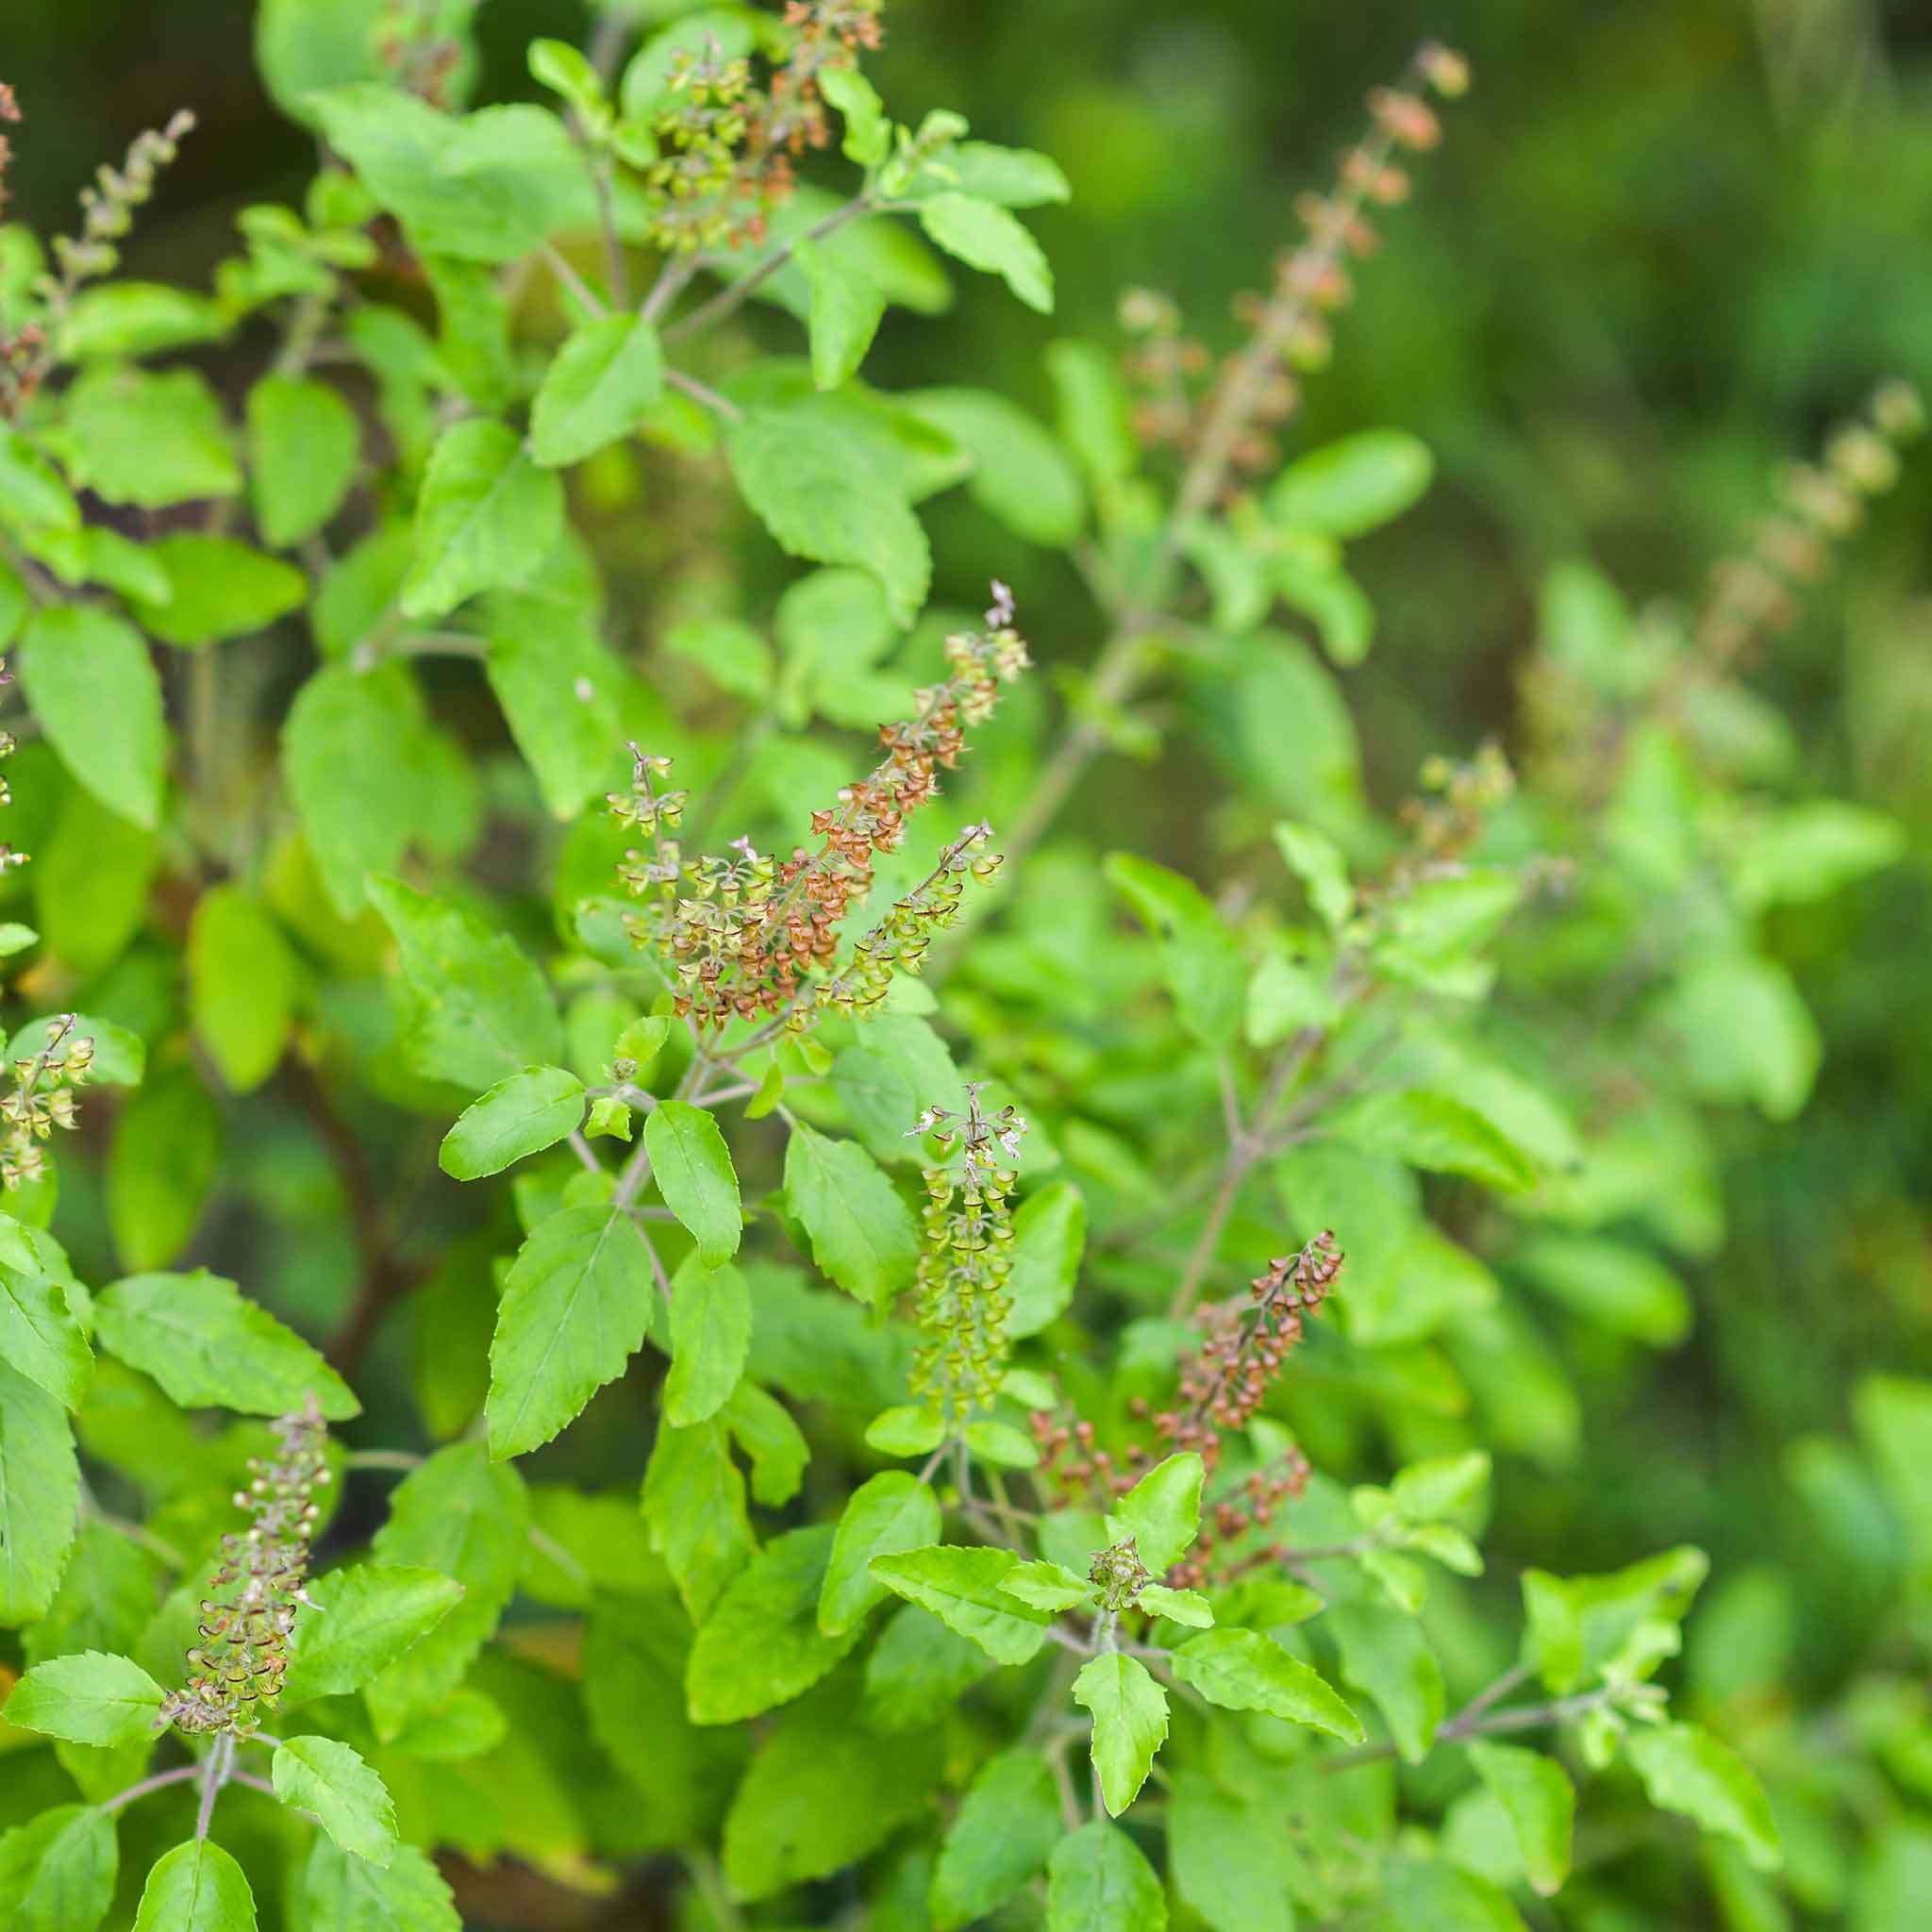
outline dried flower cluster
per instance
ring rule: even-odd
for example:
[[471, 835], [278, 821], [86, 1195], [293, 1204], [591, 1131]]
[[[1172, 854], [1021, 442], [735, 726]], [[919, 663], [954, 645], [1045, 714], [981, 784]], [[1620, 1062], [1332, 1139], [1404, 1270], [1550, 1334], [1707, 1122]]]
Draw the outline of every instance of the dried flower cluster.
[[1259, 1407], [1287, 1357], [1304, 1337], [1306, 1317], [1321, 1307], [1344, 1261], [1331, 1231], [1324, 1230], [1295, 1254], [1275, 1258], [1251, 1284], [1249, 1302], [1229, 1301], [1203, 1311], [1204, 1339], [1198, 1351], [1181, 1362], [1177, 1406], [1153, 1416], [1154, 1434], [1172, 1450], [1195, 1450], [1211, 1472], [1219, 1461], [1224, 1435], [1244, 1428]]
[[186, 1732], [246, 1732], [256, 1727], [263, 1709], [275, 1707], [289, 1660], [289, 1640], [299, 1607], [311, 1605], [305, 1589], [314, 1525], [320, 1514], [313, 1493], [331, 1480], [325, 1455], [326, 1429], [312, 1396], [302, 1410], [277, 1418], [271, 1425], [280, 1448], [272, 1460], [250, 1459], [250, 1485], [234, 1496], [234, 1505], [255, 1518], [246, 1532], [224, 1537], [221, 1565], [209, 1582], [212, 1594], [201, 1602], [197, 1644], [188, 1652], [189, 1680], [186, 1688], [171, 1693], [160, 1707], [158, 1728], [172, 1723]]
[[[103, 164], [97, 171], [95, 184], [81, 191], [82, 225], [78, 237], [57, 237], [52, 244], [60, 274], [41, 275], [34, 290], [42, 312], [0, 344], [0, 414], [15, 415], [36, 391], [52, 363], [52, 343], [81, 285], [112, 272], [120, 260], [115, 242], [130, 230], [135, 210], [151, 199], [159, 169], [175, 158], [179, 142], [196, 124], [192, 111], [178, 111], [161, 130], [145, 130], [133, 141], [119, 170]], [[12, 94], [7, 92], [6, 106], [13, 107]]]
[[770, 210], [792, 192], [796, 157], [827, 145], [832, 136], [820, 80], [828, 70], [856, 66], [858, 50], [879, 45], [878, 7], [861, 0], [791, 0], [784, 20], [794, 32], [786, 57], [774, 64], [764, 90], [755, 84], [749, 60], [724, 58], [714, 42], [679, 63], [671, 79], [675, 100], [654, 123], [661, 157], [646, 170], [646, 180], [662, 199], [654, 216], [653, 240], [667, 249], [687, 253], [757, 243], [766, 235]]
[[1458, 760], [1437, 755], [1425, 759], [1418, 775], [1422, 792], [1404, 801], [1399, 815], [1410, 833], [1410, 844], [1391, 860], [1387, 883], [1391, 891], [1458, 867], [1482, 836], [1491, 815], [1512, 796], [1516, 786], [1515, 774], [1504, 752], [1492, 741], [1482, 744], [1474, 759]]
[[[0, 123], [18, 125], [22, 117], [13, 90], [8, 84], [0, 81]], [[0, 208], [4, 208], [8, 197], [5, 176], [12, 157], [9, 140], [4, 133], [0, 133]]]
[[92, 1039], [74, 1036], [77, 1016], [66, 1013], [47, 1022], [47, 1043], [39, 1055], [13, 1062], [13, 1088], [0, 1101], [0, 1183], [10, 1192], [42, 1178], [47, 1162], [40, 1143], [49, 1139], [55, 1126], [71, 1129], [78, 1124], [75, 1090], [87, 1080], [95, 1056]]
[[1027, 1126], [1010, 1105], [991, 1115], [981, 1109], [982, 1082], [966, 1086], [967, 1107], [963, 1115], [932, 1106], [922, 1114], [908, 1137], [931, 1134], [941, 1150], [958, 1149], [958, 1159], [925, 1168], [922, 1251], [915, 1282], [921, 1335], [910, 1383], [952, 1424], [970, 1410], [991, 1401], [1005, 1368], [1011, 1301], [1005, 1289], [1011, 1270], [1012, 1224], [1008, 1200], [1017, 1182], [1018, 1144]]
[[1857, 528], [1866, 499], [1890, 490], [1899, 473], [1898, 446], [1921, 434], [1926, 419], [1923, 402], [1911, 385], [1894, 378], [1878, 388], [1863, 418], [1838, 428], [1828, 441], [1821, 463], [1790, 463], [1779, 480], [1780, 508], [1763, 521], [1746, 551], [1719, 564], [1694, 632], [1694, 655], [1707, 672], [1721, 669], [1749, 653], [1763, 639], [1791, 625], [1802, 608], [1802, 590], [1819, 580], [1830, 566], [1832, 545]]
[[1295, 203], [1305, 239], [1279, 258], [1270, 292], [1239, 297], [1236, 313], [1249, 332], [1248, 341], [1216, 368], [1202, 344], [1180, 335], [1178, 311], [1162, 298], [1136, 291], [1123, 302], [1122, 324], [1138, 339], [1126, 369], [1137, 394], [1136, 423], [1144, 441], [1174, 446], [1192, 466], [1179, 507], [1182, 520], [1201, 512], [1240, 475], [1266, 472], [1279, 459], [1271, 433], [1298, 405], [1298, 374], [1325, 365], [1333, 343], [1328, 315], [1346, 305], [1354, 293], [1344, 260], [1372, 254], [1379, 241], [1367, 210], [1405, 201], [1410, 182], [1393, 156], [1430, 149], [1440, 140], [1440, 125], [1425, 96], [1457, 97], [1468, 88], [1468, 64], [1449, 49], [1429, 42], [1418, 52], [1399, 86], [1375, 90], [1368, 98], [1370, 126], [1342, 156], [1334, 187], [1325, 194], [1306, 193]]
[[375, 25], [374, 44], [377, 60], [402, 88], [438, 108], [454, 106], [452, 87], [462, 62], [464, 44], [452, 17], [474, 9], [477, 0], [458, 0], [453, 8], [446, 1], [425, 5], [424, 0], [387, 0]]
[[864, 951], [844, 974], [832, 974], [840, 922], [871, 890], [874, 856], [902, 843], [907, 817], [938, 794], [938, 771], [956, 767], [968, 728], [991, 717], [1000, 684], [1017, 677], [1029, 662], [1005, 586], [996, 585], [985, 630], [954, 635], [945, 643], [950, 677], [917, 693], [913, 719], [879, 729], [886, 755], [867, 778], [841, 790], [835, 804], [809, 816], [818, 849], [796, 848], [784, 861], [758, 854], [747, 840], [735, 841], [730, 855], [684, 862], [675, 843], [661, 837], [679, 824], [686, 794], [658, 789], [670, 762], [636, 748], [632, 791], [609, 797], [613, 813], [647, 837], [650, 845], [629, 852], [619, 873], [630, 891], [652, 902], [627, 921], [636, 942], [661, 950], [671, 964], [678, 1013], [720, 1028], [730, 1019], [782, 1015], [796, 1029], [809, 1023], [798, 1001], [811, 974], [828, 974], [822, 1003], [859, 1010], [883, 995], [880, 974], [896, 966], [915, 971], [930, 929], [952, 918], [965, 876], [990, 877], [998, 860], [976, 852], [988, 830], [976, 825], [950, 847], [934, 873], [861, 941]]
[[1209, 1582], [1229, 1583], [1250, 1571], [1280, 1563], [1289, 1552], [1278, 1542], [1253, 1549], [1232, 1560], [1217, 1562], [1216, 1556], [1272, 1522], [1282, 1504], [1304, 1494], [1312, 1470], [1299, 1451], [1291, 1449], [1271, 1465], [1241, 1477], [1233, 1493], [1207, 1501], [1200, 1531], [1183, 1560], [1172, 1568], [1164, 1580], [1174, 1588], [1197, 1589]]
[[[1152, 1424], [1153, 1446], [1132, 1442], [1119, 1456], [1096, 1447], [1096, 1429], [1087, 1419], [1033, 1412], [1030, 1428], [1041, 1456], [1040, 1479], [1055, 1491], [1055, 1507], [1110, 1506], [1160, 1457], [1184, 1450], [1200, 1454], [1210, 1475], [1219, 1463], [1225, 1436], [1248, 1424], [1305, 1329], [1305, 1318], [1321, 1307], [1343, 1264], [1332, 1232], [1324, 1231], [1293, 1255], [1278, 1257], [1251, 1285], [1249, 1298], [1206, 1308], [1200, 1318], [1206, 1333], [1198, 1351], [1182, 1358], [1175, 1406], [1157, 1412], [1137, 1398], [1129, 1413]], [[1247, 1474], [1237, 1487], [1240, 1499], [1209, 1500], [1204, 1510], [1201, 1533], [1186, 1563], [1166, 1579], [1178, 1587], [1196, 1587], [1205, 1577], [1208, 1553], [1266, 1523], [1284, 1499], [1301, 1494], [1310, 1471], [1299, 1452], [1291, 1451], [1269, 1469]]]

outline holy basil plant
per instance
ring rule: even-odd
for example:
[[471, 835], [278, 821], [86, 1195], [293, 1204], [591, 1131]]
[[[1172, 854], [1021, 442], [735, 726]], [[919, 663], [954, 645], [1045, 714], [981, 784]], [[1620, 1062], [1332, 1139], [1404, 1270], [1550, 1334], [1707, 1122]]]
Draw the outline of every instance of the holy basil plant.
[[[1156, 1932], [1637, 1924], [1590, 1877], [1591, 1918], [1564, 1917], [1573, 1865], [1633, 1847], [1782, 1910], [1780, 1823], [1737, 1743], [1673, 1708], [1680, 1635], [1707, 1566], [1696, 1548], [1635, 1549], [1587, 1575], [1536, 1567], [1532, 1511], [1483, 1556], [1492, 1497], [1573, 1455], [1588, 1402], [1550, 1338], [1560, 1320], [1609, 1349], [1667, 1349], [1692, 1319], [1678, 1266], [1722, 1241], [1713, 1113], [1803, 1106], [1820, 1041], [1762, 922], [1899, 856], [1886, 820], [1762, 788], [1766, 710], [1735, 674], [1897, 461], [1919, 408], [1896, 385], [1796, 480], [1696, 618], [1641, 620], [1580, 559], [1551, 575], [1517, 774], [1494, 746], [1436, 760], [1400, 812], [1374, 809], [1342, 684], [1374, 633], [1350, 549], [1429, 487], [1430, 452], [1378, 426], [1283, 460], [1275, 442], [1465, 66], [1433, 43], [1387, 89], [1221, 358], [1151, 291], [1123, 299], [1124, 345], [1042, 340], [1056, 422], [954, 370], [891, 391], [860, 375], [886, 318], [942, 310], [963, 272], [1050, 314], [1055, 278], [1027, 216], [1068, 198], [1052, 159], [982, 141], [943, 108], [901, 122], [863, 70], [882, 27], [872, 0], [598, 8], [589, 48], [536, 41], [527, 97], [476, 108], [468, 8], [263, 0], [261, 76], [322, 157], [299, 201], [248, 206], [209, 290], [119, 277], [115, 249], [192, 123], [141, 136], [54, 242], [0, 228], [0, 640], [18, 677], [1, 942], [10, 974], [0, 1257], [0, 1919], [50, 1932], [626, 1924]], [[933, 555], [921, 506], [946, 497], [1023, 583], [1062, 551], [1093, 596], [1098, 657], [1034, 673], [1012, 593]], [[1159, 841], [1073, 811], [1090, 767], [1174, 746], [1219, 769], [1224, 795]], [[1869, 1391], [1870, 1454], [1923, 1529], [1932, 1390], [1898, 1379]]]

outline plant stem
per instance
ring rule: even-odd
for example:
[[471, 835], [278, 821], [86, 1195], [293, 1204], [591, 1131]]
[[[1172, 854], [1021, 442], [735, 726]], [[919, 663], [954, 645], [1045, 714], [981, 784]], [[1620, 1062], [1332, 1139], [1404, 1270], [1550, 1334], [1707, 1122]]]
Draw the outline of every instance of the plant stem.
[[[1474, 1738], [1545, 1727], [1570, 1722], [1606, 1704], [1610, 1694], [1607, 1689], [1532, 1705], [1491, 1711], [1489, 1706], [1529, 1674], [1520, 1667], [1493, 1684], [1457, 1714], [1437, 1727], [1430, 1747]], [[1330, 1756], [1321, 1761], [1324, 1772], [1340, 1771], [1399, 1755], [1394, 1740], [1382, 1740]]]
[[1232, 1138], [1223, 1170], [1222, 1180], [1205, 1224], [1190, 1256], [1168, 1312], [1170, 1319], [1181, 1319], [1191, 1311], [1218, 1250], [1223, 1232], [1250, 1170], [1268, 1150], [1275, 1115], [1292, 1085], [1325, 1036], [1320, 1028], [1305, 1027], [1295, 1034], [1274, 1067], [1251, 1125], [1241, 1125]]
[[424, 1458], [410, 1451], [373, 1449], [350, 1452], [344, 1458], [344, 1469], [349, 1470], [371, 1470], [410, 1473], [422, 1467]]
[[609, 307], [585, 281], [574, 266], [555, 244], [547, 242], [542, 244], [541, 253], [558, 279], [592, 317], [600, 319], [609, 313]]
[[[738, 279], [686, 314], [662, 333], [667, 343], [698, 332], [735, 311], [753, 292], [791, 259], [795, 243], [788, 242]], [[869, 193], [861, 193], [824, 217], [807, 232], [805, 239], [813, 242], [823, 240], [849, 222], [874, 210], [876, 205]]]
[[203, 1765], [190, 1764], [154, 1774], [140, 1781], [98, 1805], [95, 1808], [105, 1813], [110, 1813], [156, 1790], [200, 1777], [203, 1774]]
[[684, 371], [668, 367], [663, 374], [668, 385], [682, 391], [725, 421], [734, 424], [743, 422], [743, 411], [727, 398]]
[[225, 1732], [217, 1738], [202, 1768], [202, 1790], [194, 1834], [196, 1840], [204, 1840], [208, 1838], [218, 1792], [229, 1774], [233, 1753], [233, 1738]]

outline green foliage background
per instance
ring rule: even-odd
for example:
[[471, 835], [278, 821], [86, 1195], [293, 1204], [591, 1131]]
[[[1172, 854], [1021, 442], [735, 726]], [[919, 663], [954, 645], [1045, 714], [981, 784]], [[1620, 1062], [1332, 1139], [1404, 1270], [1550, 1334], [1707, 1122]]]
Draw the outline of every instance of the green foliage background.
[[[1074, 199], [1030, 218], [1055, 264], [1061, 303], [1048, 323], [969, 274], [946, 316], [890, 315], [866, 374], [885, 389], [969, 376], [1051, 414], [1041, 350], [1058, 334], [1107, 336], [1121, 286], [1171, 290], [1217, 347], [1234, 341], [1227, 298], [1260, 282], [1293, 200], [1356, 128], [1360, 92], [1430, 31], [1470, 54], [1475, 84], [1340, 323], [1334, 368], [1311, 379], [1291, 449], [1368, 425], [1402, 425], [1433, 446], [1439, 480], [1422, 507], [1350, 553], [1379, 613], [1376, 651], [1344, 674], [1375, 803], [1392, 808], [1427, 753], [1520, 736], [1516, 678], [1536, 636], [1538, 590], [1552, 562], [1587, 554], [1634, 599], [1690, 600], [1764, 501], [1768, 475], [1892, 371], [1932, 386], [1932, 36], [1906, 5], [1711, 0], [1465, 0], [1443, 8], [1118, 0], [905, 0], [870, 71], [897, 110], [954, 103], [986, 138], [1045, 150], [1067, 169]], [[1755, 680], [1793, 724], [1801, 785], [1894, 813], [1911, 834], [1907, 861], [1822, 902], [1779, 909], [1770, 927], [1824, 1036], [1824, 1069], [1808, 1108], [1787, 1123], [1730, 1115], [1718, 1125], [1730, 1225], [1723, 1249], [1686, 1269], [1696, 1318], [1680, 1344], [1657, 1352], [1580, 1324], [1562, 1338], [1584, 1403], [1574, 1454], [1505, 1461], [1487, 1549], [1498, 1569], [1600, 1570], [1683, 1541], [1712, 1554], [1715, 1627], [1690, 1672], [1711, 1703], [1823, 1710], [1877, 1736], [1881, 1681], [1906, 1656], [1871, 1648], [1904, 1558], [1842, 1451], [1861, 1374], [1932, 1374], [1932, 461], [1921, 453]], [[203, 285], [244, 202], [297, 196], [312, 156], [264, 99], [247, 52], [248, 8], [10, 0], [0, 62], [28, 109], [9, 214], [52, 231], [95, 161], [178, 101], [202, 120], [126, 251], [126, 272]], [[359, 1274], [354, 1216], [312, 1123], [280, 1094], [230, 1141], [222, 1196], [193, 1252], [311, 1334], [335, 1329]], [[608, 575], [619, 645], [652, 638], [705, 601], [715, 528], [774, 593], [792, 570], [716, 506], [613, 473], [585, 525]], [[1153, 772], [1109, 758], [1087, 778], [1062, 830], [1095, 852], [1119, 842], [1200, 874], [1230, 837], [1225, 773], [1179, 738]], [[1102, 637], [1065, 561], [1021, 548], [958, 493], [928, 507], [940, 600], [970, 606], [990, 575], [1008, 576], [1042, 664], [1089, 662]], [[1918, 1807], [1917, 1857], [1926, 1860], [1932, 1739], [1922, 1709], [1895, 1745], [1904, 1799], [1885, 1803], [1841, 1891], [1857, 1932], [1902, 1925], [1858, 1902], [1893, 1816]], [[579, 35], [582, 8], [489, 0], [479, 100], [528, 95], [521, 52], [531, 34]], [[641, 1465], [646, 1419], [608, 1403], [592, 1409], [544, 1468], [565, 1479]], [[412, 1427], [407, 1337], [392, 1331], [371, 1355], [357, 1441], [400, 1441]], [[1705, 1905], [1607, 1904], [1577, 1927], [1722, 1924], [1741, 1932], [1790, 1923], [1716, 1890]], [[119, 1273], [90, 1168], [64, 1168], [63, 1236], [85, 1280]], [[426, 1167], [441, 1127], [375, 1106], [356, 1122], [375, 1171]], [[433, 1256], [454, 1223], [441, 1196], [400, 1204], [415, 1252]], [[437, 666], [436, 691], [485, 743], [495, 722]], [[264, 350], [246, 336], [208, 367], [239, 391]], [[505, 1877], [504, 1924], [544, 1924], [541, 1912]], [[285, 703], [295, 656], [264, 675], [263, 708]], [[527, 882], [524, 853], [494, 856], [510, 890]]]

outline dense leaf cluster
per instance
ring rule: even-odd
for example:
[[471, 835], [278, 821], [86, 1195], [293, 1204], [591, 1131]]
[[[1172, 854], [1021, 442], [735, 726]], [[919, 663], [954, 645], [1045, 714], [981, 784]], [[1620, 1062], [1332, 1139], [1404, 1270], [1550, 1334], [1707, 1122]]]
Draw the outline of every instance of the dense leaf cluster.
[[[1051, 343], [1055, 424], [968, 384], [884, 391], [858, 375], [886, 312], [942, 308], [958, 263], [1050, 314], [1054, 275], [1023, 214], [1068, 194], [1050, 158], [974, 140], [957, 113], [897, 122], [863, 71], [881, 22], [863, 0], [603, 13], [590, 49], [533, 44], [535, 99], [473, 108], [468, 8], [265, 0], [258, 51], [270, 92], [323, 145], [301, 207], [251, 206], [208, 293], [114, 276], [114, 246], [188, 128], [140, 138], [64, 243], [0, 231], [0, 633], [25, 697], [4, 892], [12, 989], [0, 1248], [1, 1917], [21, 1927], [429, 1932], [670, 1900], [688, 1932], [820, 1924], [1092, 1932], [1616, 1924], [1591, 1840], [1674, 1851], [1687, 1820], [1735, 1923], [1776, 1925], [1832, 1810], [1797, 1778], [1767, 1799], [1750, 1728], [1672, 1699], [1705, 1555], [1684, 1546], [1571, 1576], [1483, 1551], [1493, 1478], [1564, 1457], [1584, 1415], [1552, 1334], [1632, 1352], [1673, 1343], [1691, 1317], [1680, 1270], [1724, 1240], [1711, 1119], [1803, 1108], [1822, 1047], [1765, 924], [1900, 858], [1890, 821], [1762, 784], [1778, 722], [1739, 675], [1896, 473], [1921, 411], [1896, 384], [1803, 469], [1697, 613], [1638, 618], [1587, 564], [1551, 574], [1517, 772], [1494, 746], [1432, 760], [1399, 812], [1375, 810], [1338, 671], [1370, 652], [1374, 612], [1348, 552], [1429, 489], [1430, 452], [1402, 430], [1369, 427], [1282, 462], [1276, 449], [1369, 251], [1469, 75], [1432, 43], [1370, 113], [1225, 358], [1191, 342], [1164, 297], [1125, 302], [1126, 343]], [[982, 619], [940, 603], [923, 504], [958, 491], [1011, 545], [1067, 552], [1108, 641], [1044, 691], [1003, 583]], [[1191, 737], [1228, 780], [1213, 851], [1190, 876], [1115, 824], [1097, 864], [1059, 815], [1096, 759], [1156, 755]], [[1932, 1389], [1881, 1377], [1859, 1391], [1863, 1442], [1923, 1572]], [[601, 511], [660, 491], [668, 587], [639, 636], [608, 596]], [[504, 1859], [540, 1889], [521, 1917], [479, 1874]], [[747, 588], [774, 551], [807, 565], [767, 607]]]

